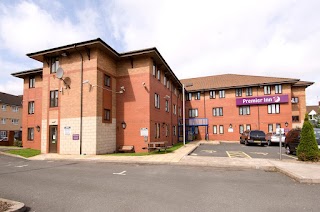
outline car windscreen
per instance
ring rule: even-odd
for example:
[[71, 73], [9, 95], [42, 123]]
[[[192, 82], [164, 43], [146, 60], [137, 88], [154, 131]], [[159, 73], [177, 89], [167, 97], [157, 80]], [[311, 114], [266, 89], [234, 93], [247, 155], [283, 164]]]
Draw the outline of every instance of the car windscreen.
[[265, 136], [265, 133], [262, 131], [251, 131], [250, 135], [253, 136], [257, 136], [262, 137], [260, 136]]

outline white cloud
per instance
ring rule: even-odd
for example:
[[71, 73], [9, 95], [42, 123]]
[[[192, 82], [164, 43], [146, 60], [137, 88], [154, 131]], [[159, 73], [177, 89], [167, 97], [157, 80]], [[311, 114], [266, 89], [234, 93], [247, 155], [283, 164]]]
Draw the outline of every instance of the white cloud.
[[[220, 1], [163, 1], [155, 3], [151, 1], [137, 1], [119, 0], [114, 3], [112, 17], [115, 34], [125, 42], [126, 50], [138, 49], [152, 46], [156, 46], [179, 78], [186, 78], [225, 73], [230, 73], [299, 78], [299, 79], [320, 82], [320, 75], [316, 74], [320, 68], [320, 63], [318, 59], [320, 52], [320, 24], [319, 1], [314, 0], [309, 2], [287, 0], [281, 1]], [[319, 90], [316, 84], [307, 89], [308, 104], [314, 104], [319, 94]]]

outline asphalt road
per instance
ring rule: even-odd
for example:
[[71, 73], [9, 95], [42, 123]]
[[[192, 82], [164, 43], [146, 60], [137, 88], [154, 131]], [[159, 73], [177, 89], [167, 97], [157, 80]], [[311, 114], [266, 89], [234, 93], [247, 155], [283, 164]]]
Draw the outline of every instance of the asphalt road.
[[[262, 147], [259, 145], [254, 145], [246, 146], [242, 144], [234, 143], [222, 143], [218, 145], [202, 144], [189, 155], [196, 156], [203, 156], [220, 157], [224, 157], [251, 158], [260, 158], [275, 159], [279, 159], [279, 146], [266, 146]], [[282, 159], [297, 159], [295, 155], [287, 155], [286, 156], [284, 147], [282, 147]]]
[[173, 166], [167, 165], [149, 165], [115, 164], [99, 162], [42, 161], [29, 161], [0, 155], [0, 197], [23, 202], [29, 207], [29, 211], [78, 211], [185, 211], [319, 211], [320, 185], [314, 185], [300, 184], [279, 173], [256, 170], [235, 171], [206, 167]]

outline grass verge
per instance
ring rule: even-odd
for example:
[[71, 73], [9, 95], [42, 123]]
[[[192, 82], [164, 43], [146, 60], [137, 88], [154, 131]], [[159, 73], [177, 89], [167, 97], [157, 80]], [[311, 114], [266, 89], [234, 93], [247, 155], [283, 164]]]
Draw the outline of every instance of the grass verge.
[[106, 154], [106, 156], [143, 156], [150, 155], [161, 154], [165, 154], [170, 153], [178, 149], [183, 146], [183, 143], [181, 142], [176, 144], [175, 144], [170, 148], [168, 148], [165, 152], [164, 150], [158, 151], [158, 150], [150, 152], [134, 153], [120, 153]]
[[28, 149], [23, 149], [11, 150], [5, 151], [8, 153], [22, 156], [23, 157], [27, 158], [35, 156], [41, 154], [41, 151], [39, 150], [32, 149], [26, 148]]

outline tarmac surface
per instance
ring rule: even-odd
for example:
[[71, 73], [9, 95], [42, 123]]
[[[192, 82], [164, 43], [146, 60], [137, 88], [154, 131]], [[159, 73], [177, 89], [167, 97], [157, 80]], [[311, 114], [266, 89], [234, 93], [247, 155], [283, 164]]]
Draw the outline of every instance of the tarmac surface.
[[[214, 148], [221, 148], [220, 143], [225, 143], [218, 141], [194, 141], [187, 144], [172, 153], [141, 156], [119, 156], [97, 155], [71, 155], [49, 154], [43, 154], [27, 159], [30, 160], [72, 160], [76, 161], [80, 160], [89, 161], [95, 161], [134, 164], [165, 164], [191, 166], [203, 166], [233, 169], [259, 169], [269, 171], [277, 171], [286, 175], [301, 183], [320, 183], [320, 163], [302, 162], [292, 158], [284, 158], [281, 160], [273, 158], [270, 159], [266, 158], [258, 158], [246, 157], [242, 158], [234, 157], [221, 157], [193, 156], [192, 153], [199, 147], [200, 149], [203, 144], [210, 145]], [[258, 147], [262, 149], [267, 147]], [[3, 147], [1, 147], [0, 152], [2, 151]]]

